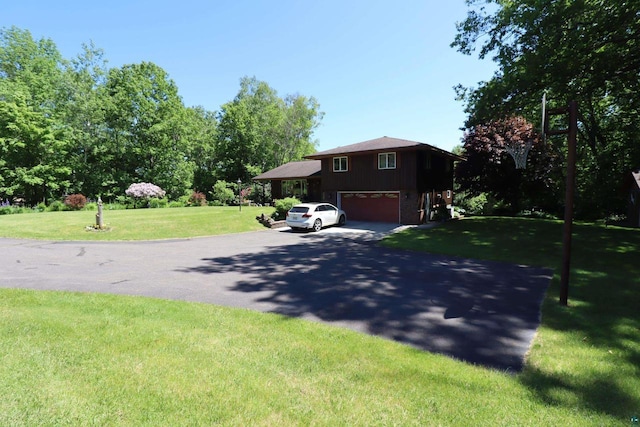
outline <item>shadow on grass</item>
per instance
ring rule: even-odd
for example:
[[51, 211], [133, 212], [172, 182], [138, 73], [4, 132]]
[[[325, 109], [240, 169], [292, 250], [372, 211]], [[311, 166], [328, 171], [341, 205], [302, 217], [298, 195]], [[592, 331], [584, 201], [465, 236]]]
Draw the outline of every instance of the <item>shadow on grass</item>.
[[362, 238], [321, 234], [302, 235], [300, 244], [272, 248], [267, 252], [241, 254], [236, 256], [202, 259], [201, 265], [181, 270], [210, 276], [227, 273], [241, 273], [241, 277], [228, 292], [256, 293], [256, 301], [268, 304], [275, 313], [327, 322], [405, 343], [418, 348], [451, 356], [458, 359], [508, 371], [518, 371], [539, 322], [539, 307], [550, 279], [550, 270], [500, 263], [484, 262], [384, 248]]
[[[543, 325], [565, 335], [557, 344], [559, 347], [542, 356], [544, 362], [526, 366], [519, 379], [521, 383], [529, 388], [539, 400], [547, 404], [600, 412], [628, 422], [631, 416], [640, 414], [640, 382], [638, 372], [640, 364], [640, 323], [637, 312], [632, 307], [638, 303], [638, 296], [620, 289], [608, 282], [613, 276], [589, 282], [589, 286], [608, 288], [607, 296], [599, 301], [617, 306], [608, 313], [598, 301], [598, 293], [579, 287], [580, 273], [572, 283], [569, 307], [560, 306], [557, 300], [558, 293], [554, 290], [550, 296], [552, 300], [545, 301], [543, 312]], [[583, 297], [594, 298], [589, 302], [579, 301]], [[619, 293], [612, 298], [611, 293]]]
[[[522, 375], [522, 381], [537, 393], [542, 401], [552, 404], [576, 405], [584, 407], [629, 421], [630, 417], [640, 415], [640, 376], [638, 370], [640, 361], [640, 230], [584, 225], [577, 224], [574, 228], [573, 246], [569, 290], [569, 307], [561, 307], [557, 301], [557, 292], [553, 291], [554, 300], [548, 300], [544, 305], [543, 313], [545, 326], [567, 334], [563, 358], [579, 357], [574, 372], [554, 373], [533, 370]], [[589, 348], [587, 359], [584, 348]]]
[[541, 348], [534, 351], [535, 364], [528, 364], [519, 379], [544, 403], [572, 408], [579, 407], [627, 420], [631, 416], [640, 414], [640, 376], [637, 368], [640, 364], [640, 230], [597, 226], [586, 224], [574, 224], [569, 292], [569, 307], [561, 306], [558, 301], [559, 274], [562, 261], [562, 222], [511, 218], [477, 218], [450, 223], [432, 230], [412, 230], [385, 238], [385, 244], [394, 247], [410, 247], [429, 252], [455, 254], [477, 258], [544, 266], [555, 269], [556, 273], [543, 307], [543, 326], [554, 331], [553, 345], [542, 344]]
[[547, 373], [534, 368], [529, 370], [523, 377], [522, 383], [533, 391], [538, 399], [548, 405], [559, 406], [576, 409], [578, 408], [609, 415], [622, 421], [629, 421], [630, 417], [637, 415], [640, 401], [636, 395], [631, 394], [614, 379], [599, 376], [586, 380], [578, 380], [570, 374], [563, 376]]

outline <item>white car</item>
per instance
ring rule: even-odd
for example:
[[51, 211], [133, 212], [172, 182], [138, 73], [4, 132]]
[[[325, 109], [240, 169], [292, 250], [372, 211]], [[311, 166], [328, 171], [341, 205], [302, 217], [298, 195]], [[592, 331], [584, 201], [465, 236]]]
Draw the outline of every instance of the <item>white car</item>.
[[293, 206], [287, 213], [286, 218], [286, 223], [292, 230], [301, 229], [312, 229], [319, 232], [324, 226], [336, 225], [343, 226], [346, 222], [346, 213], [342, 210], [329, 203], [304, 203]]

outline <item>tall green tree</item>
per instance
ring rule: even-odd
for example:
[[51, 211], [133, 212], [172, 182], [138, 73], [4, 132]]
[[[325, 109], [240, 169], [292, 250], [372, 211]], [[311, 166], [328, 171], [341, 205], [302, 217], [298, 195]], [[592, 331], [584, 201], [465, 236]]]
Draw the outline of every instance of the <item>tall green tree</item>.
[[113, 180], [118, 184], [114, 187], [121, 195], [132, 182], [151, 182], [163, 188], [172, 199], [183, 195], [192, 187], [195, 164], [189, 160], [189, 149], [183, 126], [186, 113], [176, 85], [162, 68], [152, 63], [143, 62], [110, 70], [106, 80], [105, 119], [109, 135], [109, 148], [114, 154], [112, 168], [117, 174]]
[[324, 114], [319, 109], [319, 102], [313, 97], [308, 97], [297, 94], [295, 95], [288, 95], [283, 99], [281, 121], [277, 130], [277, 135], [273, 149], [274, 160], [273, 167], [292, 161], [301, 159], [305, 156], [314, 153], [316, 148], [316, 143], [312, 138], [314, 130], [318, 127]]
[[63, 194], [69, 186], [70, 169], [65, 158], [68, 151], [68, 142], [60, 112], [64, 103], [63, 88], [63, 70], [65, 63], [55, 45], [50, 39], [34, 40], [29, 31], [12, 27], [0, 30], [0, 198], [21, 199], [31, 205]]
[[0, 81], [0, 199], [20, 200], [29, 205], [34, 205], [60, 196], [70, 185], [69, 178], [71, 170], [65, 163], [67, 145], [63, 134], [52, 118], [27, 103], [28, 96], [12, 88], [8, 90], [6, 82]]
[[[458, 88], [460, 97], [466, 101], [469, 127], [508, 115], [519, 114], [539, 123], [540, 100], [545, 90], [554, 107], [565, 106], [569, 100], [576, 100], [580, 108], [578, 182], [581, 195], [577, 200], [577, 213], [584, 215], [622, 209], [622, 201], [616, 191], [623, 173], [640, 163], [640, 149], [636, 142], [640, 137], [640, 98], [634, 95], [640, 90], [640, 19], [637, 12], [640, 8], [640, 0], [620, 1], [593, 0], [565, 1], [534, 0], [526, 1], [486, 0], [467, 0], [469, 10], [467, 18], [458, 25], [458, 33], [452, 45], [465, 54], [477, 52], [481, 58], [492, 57], [499, 69], [491, 80], [481, 83], [475, 88]], [[565, 139], [559, 138], [555, 144], [563, 144]]]
[[233, 100], [223, 105], [218, 115], [217, 152], [221, 154], [219, 166], [219, 179], [234, 182], [239, 178], [245, 182], [261, 172], [275, 167], [289, 161], [301, 159], [304, 155], [312, 153], [315, 149], [315, 144], [311, 138], [322, 117], [317, 100], [300, 95], [289, 95], [283, 99], [278, 96], [276, 91], [265, 82], [252, 78], [245, 77], [241, 79], [239, 92]]
[[211, 191], [218, 178], [218, 173], [219, 159], [216, 151], [217, 123], [216, 117], [214, 112], [210, 112], [199, 106], [187, 108], [184, 123], [185, 133], [184, 138], [189, 141], [189, 159], [194, 165], [193, 188], [206, 194]]
[[266, 83], [255, 78], [243, 77], [240, 82], [240, 90], [233, 100], [223, 105], [218, 115], [218, 134], [217, 151], [223, 155], [220, 159], [220, 171], [221, 179], [233, 182], [238, 178], [246, 182], [255, 174], [272, 166], [273, 160], [271, 154], [276, 143], [277, 130], [281, 121], [282, 110], [281, 106], [282, 100], [277, 96], [277, 92]]
[[71, 192], [82, 193], [91, 197], [96, 197], [108, 193], [108, 189], [115, 183], [112, 174], [111, 164], [113, 157], [108, 149], [104, 102], [106, 78], [108, 71], [103, 51], [91, 43], [82, 45], [82, 52], [68, 63], [65, 73], [66, 102], [64, 108], [64, 119], [70, 144], [69, 156], [68, 161], [73, 170]]
[[0, 78], [12, 84], [14, 89], [22, 93], [26, 101], [32, 108], [45, 112], [51, 116], [59, 109], [62, 96], [63, 69], [65, 62], [52, 39], [43, 38], [39, 40], [34, 39], [29, 31], [14, 27], [8, 29], [0, 29]]

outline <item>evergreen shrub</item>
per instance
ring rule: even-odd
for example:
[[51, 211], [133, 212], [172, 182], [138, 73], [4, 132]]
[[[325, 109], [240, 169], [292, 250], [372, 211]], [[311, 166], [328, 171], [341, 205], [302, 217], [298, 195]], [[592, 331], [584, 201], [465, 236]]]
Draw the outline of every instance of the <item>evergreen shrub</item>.
[[65, 210], [65, 204], [62, 202], [58, 200], [57, 200], [53, 202], [48, 206], [47, 210], [53, 212], [61, 211]]
[[274, 200], [275, 211], [272, 217], [276, 220], [284, 220], [286, 217], [286, 213], [295, 205], [301, 203], [297, 198], [291, 197], [287, 197], [289, 198]]
[[151, 199], [150, 197], [148, 204], [149, 208], [165, 208], [167, 207], [169, 203], [167, 199], [166, 198], [162, 198], [152, 197]]

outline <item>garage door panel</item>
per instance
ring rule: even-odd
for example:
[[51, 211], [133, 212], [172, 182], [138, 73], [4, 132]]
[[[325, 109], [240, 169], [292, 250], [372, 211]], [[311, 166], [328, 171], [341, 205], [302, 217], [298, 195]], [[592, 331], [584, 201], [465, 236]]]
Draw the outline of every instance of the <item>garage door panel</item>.
[[341, 193], [341, 208], [346, 212], [347, 217], [352, 220], [399, 223], [399, 202], [398, 193]]

